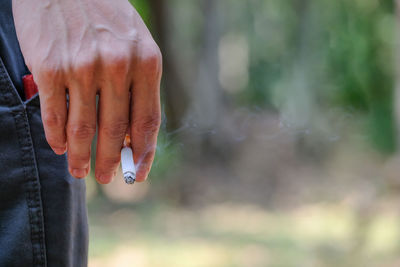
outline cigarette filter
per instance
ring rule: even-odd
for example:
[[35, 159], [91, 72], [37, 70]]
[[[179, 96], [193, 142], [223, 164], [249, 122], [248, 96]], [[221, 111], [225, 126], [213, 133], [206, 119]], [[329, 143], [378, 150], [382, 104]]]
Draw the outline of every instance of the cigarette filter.
[[124, 145], [121, 151], [121, 165], [124, 178], [126, 184], [134, 184], [136, 177], [136, 170], [133, 158], [133, 155], [130, 143], [130, 137], [131, 136], [127, 135], [124, 142]]

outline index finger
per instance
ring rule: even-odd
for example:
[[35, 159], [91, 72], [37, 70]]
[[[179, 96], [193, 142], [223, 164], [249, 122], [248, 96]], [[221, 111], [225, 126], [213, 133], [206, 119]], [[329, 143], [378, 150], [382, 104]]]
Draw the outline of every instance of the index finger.
[[161, 63], [161, 53], [157, 50], [141, 58], [140, 62], [134, 75], [131, 104], [131, 131], [133, 155], [137, 170], [136, 180], [139, 182], [146, 180], [151, 168], [152, 163], [155, 155], [157, 140], [161, 119], [160, 96], [160, 83], [162, 70]]

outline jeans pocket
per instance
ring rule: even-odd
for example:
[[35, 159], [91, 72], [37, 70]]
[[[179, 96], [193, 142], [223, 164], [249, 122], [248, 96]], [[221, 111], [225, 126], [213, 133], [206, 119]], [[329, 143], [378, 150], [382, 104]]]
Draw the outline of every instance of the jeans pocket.
[[37, 93], [29, 99], [24, 101], [24, 105], [27, 106], [33, 106], [40, 107], [40, 104], [39, 93]]

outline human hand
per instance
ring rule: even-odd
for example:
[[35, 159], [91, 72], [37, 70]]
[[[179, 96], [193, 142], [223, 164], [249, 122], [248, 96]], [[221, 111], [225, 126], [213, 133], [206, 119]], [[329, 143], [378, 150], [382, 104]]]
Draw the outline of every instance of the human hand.
[[[17, 35], [26, 64], [33, 75], [39, 90], [42, 117], [47, 141], [56, 154], [62, 154], [68, 151], [69, 172], [75, 177], [82, 178], [88, 174], [90, 166], [91, 143], [96, 131], [96, 121], [98, 125], [98, 134], [95, 175], [98, 182], [104, 184], [111, 182], [119, 165], [121, 148], [126, 133], [130, 132], [132, 139], [132, 147], [137, 168], [137, 181], [144, 181], [147, 177], [154, 157], [160, 121], [160, 95], [159, 91], [162, 68], [162, 60], [160, 51], [140, 16], [127, 0], [13, 0], [13, 12]], [[96, 94], [99, 94], [99, 106], [96, 112]], [[68, 108], [66, 96], [67, 92], [69, 96]]]

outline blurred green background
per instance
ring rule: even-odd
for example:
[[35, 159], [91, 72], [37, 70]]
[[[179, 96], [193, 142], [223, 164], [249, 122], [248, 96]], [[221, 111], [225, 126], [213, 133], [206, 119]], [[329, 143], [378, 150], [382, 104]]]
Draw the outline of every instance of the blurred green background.
[[87, 178], [87, 196], [89, 204], [90, 242], [89, 266], [188, 267], [248, 267], [268, 266], [275, 267], [339, 267], [400, 266], [400, 158], [397, 151], [400, 115], [400, 75], [398, 66], [400, 51], [395, 0], [237, 0], [223, 1], [211, 0], [131, 0], [152, 32], [163, 53], [164, 73], [162, 84], [163, 120], [154, 166], [147, 182], [128, 187], [120, 175], [108, 186], [98, 186], [92, 177]]

